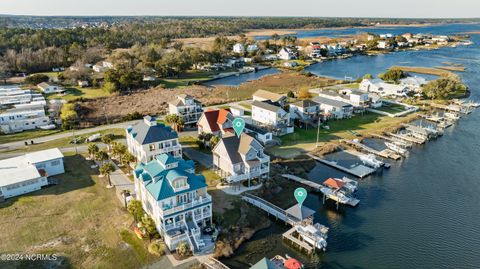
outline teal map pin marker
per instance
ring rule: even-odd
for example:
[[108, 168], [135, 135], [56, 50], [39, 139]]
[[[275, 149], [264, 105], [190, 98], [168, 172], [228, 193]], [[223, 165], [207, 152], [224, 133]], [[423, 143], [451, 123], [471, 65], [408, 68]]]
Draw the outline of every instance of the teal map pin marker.
[[238, 137], [240, 136], [243, 131], [245, 127], [245, 120], [242, 118], [235, 118], [233, 122], [233, 127]]
[[306, 189], [302, 188], [296, 188], [294, 192], [294, 196], [297, 201], [301, 206], [305, 200], [307, 196], [307, 192]]

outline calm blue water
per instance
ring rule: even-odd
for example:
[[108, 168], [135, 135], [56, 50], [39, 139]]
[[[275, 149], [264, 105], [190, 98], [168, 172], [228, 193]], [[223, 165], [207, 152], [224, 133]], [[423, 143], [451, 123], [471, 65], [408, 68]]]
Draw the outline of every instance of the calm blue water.
[[[385, 34], [390, 33], [396, 35], [407, 33], [415, 33], [451, 35], [464, 32], [468, 29], [476, 27], [475, 24], [441, 24], [435, 25], [416, 27], [384, 27], [380, 26], [376, 27], [358, 28], [339, 28], [303, 30], [299, 30], [293, 35], [302, 38], [308, 38], [321, 36], [334, 37], [341, 37], [366, 33]], [[257, 36], [256, 39], [261, 40], [270, 39], [272, 36]]]
[[[357, 208], [342, 207], [336, 212], [334, 204], [322, 205], [321, 196], [310, 193], [304, 205], [316, 210], [315, 220], [330, 227], [327, 252], [310, 257], [305, 256], [282, 242], [281, 235], [288, 228], [277, 222], [270, 228], [257, 233], [252, 240], [242, 245], [235, 257], [223, 261], [234, 268], [247, 268], [247, 264], [254, 263], [265, 256], [270, 258], [277, 254], [288, 254], [298, 258], [306, 264], [308, 268], [443, 268], [480, 268], [480, 150], [480, 109], [478, 109], [454, 126], [446, 130], [444, 136], [425, 145], [412, 147], [408, 158], [401, 161], [393, 162], [390, 169], [371, 176], [361, 181], [357, 197], [362, 200]], [[468, 47], [448, 48], [435, 51], [412, 52], [398, 53], [376, 57], [356, 57], [352, 59], [319, 64], [316, 68], [325, 74], [337, 77], [350, 73], [361, 75], [365, 73], [376, 73], [393, 64], [407, 63], [417, 66], [433, 66], [444, 60], [464, 64], [467, 70], [460, 73], [472, 92], [472, 99], [480, 101], [480, 36], [475, 34], [472, 38], [475, 44]], [[332, 176], [342, 177], [343, 173], [319, 163], [309, 176], [312, 181], [321, 182]], [[247, 255], [254, 246], [268, 241], [264, 252]], [[446, 34], [452, 29], [460, 27], [447, 25], [444, 29]], [[467, 31], [480, 30], [480, 25], [470, 26]], [[435, 33], [442, 33], [441, 28], [435, 27]], [[417, 32], [416, 29], [409, 28], [411, 32]]]
[[203, 83], [204, 85], [211, 86], [223, 85], [230, 86], [237, 86], [243, 83], [250, 81], [255, 80], [267, 75], [270, 75], [279, 73], [279, 70], [278, 70], [274, 68], [268, 68], [270, 69], [266, 69], [255, 72], [253, 72], [242, 74], [238, 76], [233, 76], [215, 80], [209, 82]]

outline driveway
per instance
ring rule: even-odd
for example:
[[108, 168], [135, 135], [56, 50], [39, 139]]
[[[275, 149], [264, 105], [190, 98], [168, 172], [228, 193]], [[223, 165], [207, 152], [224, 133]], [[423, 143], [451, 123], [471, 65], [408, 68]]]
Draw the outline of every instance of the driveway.
[[188, 158], [197, 162], [203, 166], [207, 168], [211, 168], [213, 165], [213, 158], [211, 154], [204, 153], [202, 152], [189, 147], [183, 147], [183, 152]]

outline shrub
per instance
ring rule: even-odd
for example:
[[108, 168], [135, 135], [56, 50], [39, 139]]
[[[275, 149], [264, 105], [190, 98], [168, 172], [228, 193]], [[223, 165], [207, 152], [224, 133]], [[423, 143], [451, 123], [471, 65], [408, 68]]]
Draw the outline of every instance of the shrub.
[[149, 244], [148, 249], [149, 252], [154, 255], [159, 256], [163, 256], [165, 253], [166, 247], [164, 243], [157, 241], [158, 242], [153, 242]]
[[29, 76], [25, 79], [25, 83], [35, 85], [39, 84], [43, 82], [47, 82], [49, 81], [49, 77], [47, 75], [43, 74], [34, 74]]
[[179, 256], [184, 257], [190, 255], [191, 251], [190, 252], [190, 247], [188, 243], [184, 241], [183, 241], [179, 243], [176, 248], [176, 251]]

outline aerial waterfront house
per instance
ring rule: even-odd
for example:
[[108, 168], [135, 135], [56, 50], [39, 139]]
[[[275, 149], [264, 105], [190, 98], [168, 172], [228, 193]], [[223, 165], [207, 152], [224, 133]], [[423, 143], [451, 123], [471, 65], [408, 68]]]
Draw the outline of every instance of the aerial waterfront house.
[[256, 178], [259, 179], [267, 178], [270, 170], [270, 157], [264, 153], [264, 147], [254, 138], [248, 134], [242, 133], [239, 137], [233, 134], [227, 134], [220, 140], [213, 150], [213, 167], [222, 178], [226, 182], [230, 184], [239, 183]]
[[287, 47], [283, 47], [278, 53], [277, 55], [279, 59], [286, 60], [293, 60], [297, 59], [297, 53], [291, 48]]
[[170, 154], [177, 158], [182, 157], [182, 149], [178, 139], [178, 135], [172, 128], [159, 123], [158, 124], [155, 118], [147, 116], [142, 120], [126, 128], [126, 137], [128, 150], [135, 156], [138, 161], [143, 162], [147, 162], [152, 160], [157, 156], [166, 153]]
[[408, 77], [400, 79], [400, 84], [409, 88], [416, 92], [421, 92], [422, 90], [422, 86], [428, 83], [428, 82], [425, 78], [416, 76], [408, 76]]
[[363, 79], [361, 82], [359, 87], [361, 91], [367, 92], [371, 92], [379, 94], [381, 96], [405, 97], [410, 90], [407, 86], [403, 85], [399, 85], [387, 83], [380, 79]]
[[305, 123], [307, 122], [312, 123], [316, 122], [319, 118], [320, 114], [320, 105], [317, 103], [310, 100], [301, 100], [294, 103], [290, 104], [289, 109], [289, 113], [292, 119], [297, 120], [299, 120]]
[[252, 102], [252, 120], [254, 124], [257, 124], [272, 131], [276, 135], [282, 135], [294, 132], [293, 131], [293, 128], [290, 123], [290, 114], [286, 111], [283, 108], [280, 103], [269, 101], [271, 100], [263, 101], [256, 101], [256, 100]]
[[182, 94], [177, 96], [175, 100], [169, 102], [169, 113], [172, 114], [178, 115], [183, 118], [185, 124], [188, 125], [196, 124], [200, 117], [203, 111], [202, 103], [192, 97], [191, 95]]
[[250, 44], [252, 45], [248, 45], [246, 51], [249, 52], [255, 52], [259, 50], [257, 49], [259, 49], [257, 44]]
[[207, 186], [204, 176], [195, 174], [195, 166], [193, 161], [176, 158], [169, 154], [160, 154], [150, 161], [140, 163], [136, 168], [134, 172], [134, 180], [135, 190], [137, 197], [141, 202], [144, 210], [155, 222], [157, 229], [163, 238], [167, 247], [173, 251], [180, 242], [187, 242], [194, 253], [202, 250], [207, 244], [211, 245], [211, 238], [205, 240], [201, 230], [206, 227], [212, 225], [212, 198], [207, 192]]
[[16, 157], [3, 160], [0, 161], [0, 201], [12, 197], [36, 191], [49, 184], [47, 177], [64, 173], [63, 155], [58, 148], [54, 148], [46, 150], [29, 153]]
[[103, 61], [101, 62], [96, 64], [91, 68], [96, 72], [104, 72], [109, 69], [113, 69], [114, 67], [113, 63], [107, 61]]
[[[204, 133], [208, 134], [212, 134], [216, 136], [221, 137], [227, 133], [234, 133], [233, 126], [233, 121], [236, 117], [231, 113], [231, 109], [211, 109], [204, 112], [199, 120], [198, 124], [198, 134]], [[245, 127], [243, 131], [253, 136], [263, 144], [265, 144], [271, 141], [273, 137], [272, 133], [268, 131], [253, 124], [246, 122]]]
[[239, 43], [236, 43], [233, 47], [233, 51], [234, 53], [238, 53], [241, 54], [245, 52], [245, 48], [243, 44]]
[[313, 97], [313, 101], [318, 103], [323, 114], [324, 114], [325, 118], [340, 119], [350, 118], [352, 115], [353, 111], [353, 107], [351, 104], [344, 102], [319, 96], [318, 96], [314, 98]]

